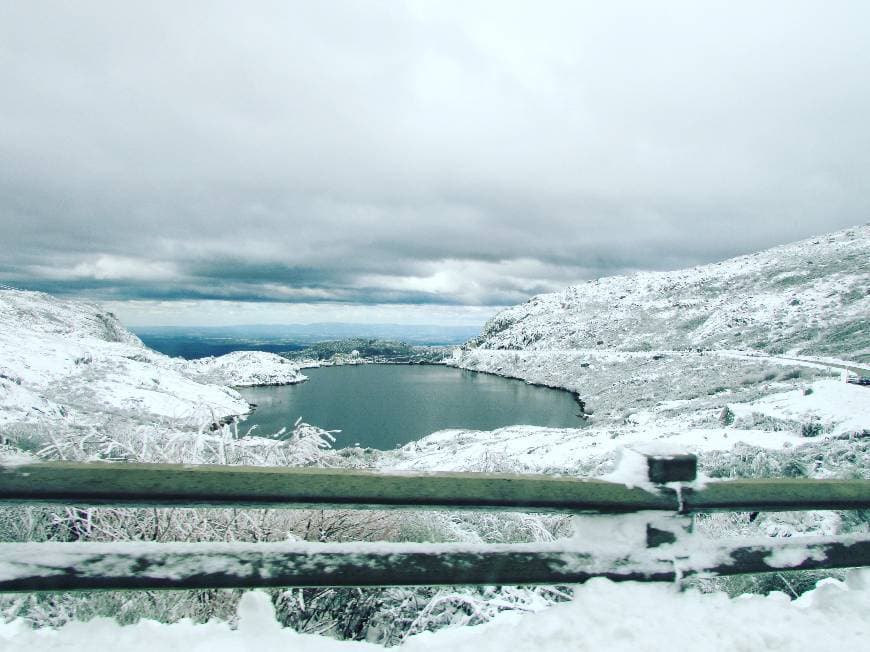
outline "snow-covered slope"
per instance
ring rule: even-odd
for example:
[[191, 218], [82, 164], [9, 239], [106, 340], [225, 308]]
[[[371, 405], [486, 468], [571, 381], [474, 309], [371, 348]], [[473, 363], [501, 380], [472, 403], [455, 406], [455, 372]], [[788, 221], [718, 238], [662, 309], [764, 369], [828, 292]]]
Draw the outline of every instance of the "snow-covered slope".
[[62, 426], [78, 427], [112, 420], [127, 424], [162, 423], [176, 427], [200, 427], [229, 416], [248, 412], [249, 406], [236, 391], [225, 385], [239, 385], [298, 382], [305, 379], [294, 366], [278, 356], [266, 353], [234, 354], [193, 364], [151, 351], [113, 316], [96, 305], [59, 299], [45, 294], [5, 289], [0, 291], [0, 427], [8, 437], [38, 426], [46, 430]]
[[870, 363], [868, 324], [870, 313], [870, 224], [693, 269], [665, 272], [648, 272], [599, 279], [552, 294], [540, 295], [496, 315], [485, 326], [477, 344], [483, 349], [578, 349], [631, 351], [696, 349], [752, 349], [778, 355], [790, 350], [810, 355], [823, 355]]
[[306, 379], [290, 361], [278, 355], [259, 351], [236, 351], [221, 356], [203, 358], [189, 361], [185, 364], [187, 372], [195, 375], [203, 381], [237, 386], [280, 385], [297, 383]]
[[489, 433], [461, 431], [442, 432], [388, 454], [393, 465], [417, 468], [465, 468], [590, 469], [590, 462], [609, 459], [618, 446], [659, 439], [670, 439], [698, 452], [729, 449], [739, 442], [765, 449], [795, 446], [829, 437], [865, 437], [870, 431], [870, 389], [842, 383], [842, 374], [850, 371], [870, 375], [870, 224], [723, 262], [681, 271], [644, 273], [600, 279], [553, 294], [542, 295], [500, 313], [487, 322], [480, 337], [455, 352], [449, 364], [575, 391], [589, 417], [586, 428], [559, 430], [516, 427]]

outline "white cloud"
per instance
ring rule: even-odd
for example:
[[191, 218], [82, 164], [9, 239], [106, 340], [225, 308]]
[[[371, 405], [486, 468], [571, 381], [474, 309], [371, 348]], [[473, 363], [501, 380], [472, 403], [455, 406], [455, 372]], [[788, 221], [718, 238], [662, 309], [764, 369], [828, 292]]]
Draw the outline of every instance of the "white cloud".
[[411, 275], [362, 275], [356, 280], [359, 287], [375, 287], [409, 293], [420, 293], [443, 297], [469, 305], [481, 304], [491, 301], [495, 288], [499, 288], [508, 299], [507, 303], [518, 301], [533, 294], [541, 293], [576, 279], [583, 278], [587, 270], [550, 264], [538, 260], [520, 259], [493, 262], [466, 260], [440, 260], [418, 266], [420, 273]]
[[133, 326], [228, 326], [235, 325], [337, 322], [371, 324], [411, 324], [479, 327], [502, 307], [426, 305], [422, 306], [394, 304], [298, 303], [287, 304], [221, 301], [107, 301], [102, 304], [118, 316], [125, 324]]
[[129, 3], [84, 0], [41, 9], [36, 2], [5, 3], [0, 10], [0, 233], [9, 245], [0, 249], [0, 281], [43, 289], [128, 298], [243, 298], [311, 302], [317, 301], [502, 304], [592, 277], [639, 268], [674, 268], [706, 262], [862, 222], [870, 212], [870, 4], [856, 0], [830, 8], [818, 2], [642, 2], [464, 3], [249, 2], [244, 4]]
[[67, 267], [30, 266], [31, 272], [40, 277], [56, 280], [69, 279], [120, 280], [151, 281], [165, 281], [178, 278], [180, 272], [174, 263], [111, 255], [100, 255]]

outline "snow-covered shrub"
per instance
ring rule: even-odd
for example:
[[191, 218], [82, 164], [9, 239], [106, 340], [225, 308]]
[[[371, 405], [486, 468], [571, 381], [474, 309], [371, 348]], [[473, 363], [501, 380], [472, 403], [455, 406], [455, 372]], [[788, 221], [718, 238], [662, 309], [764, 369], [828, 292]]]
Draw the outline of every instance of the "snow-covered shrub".
[[733, 419], [732, 425], [737, 429], [752, 430], [779, 431], [790, 431], [799, 432], [800, 424], [796, 421], [779, 418], [759, 412], [754, 411], [746, 415]]
[[[709, 477], [723, 478], [789, 477], [848, 478], [870, 479], [870, 442], [863, 440], [811, 440], [806, 444], [782, 450], [768, 450], [739, 443], [730, 451], [714, 451], [700, 457], [700, 471]], [[754, 536], [790, 537], [804, 534], [825, 535], [870, 532], [870, 513], [866, 510], [849, 510], [841, 512], [825, 511], [793, 512], [727, 513], [695, 516], [695, 528], [697, 532], [719, 539], [729, 537]], [[813, 587], [816, 581], [824, 577], [838, 577], [843, 574], [838, 571], [782, 571], [784, 572], [708, 579], [691, 579], [688, 583], [704, 590], [722, 590], [733, 596], [748, 592], [765, 593], [780, 591], [796, 596]]]
[[752, 574], [706, 579], [690, 580], [686, 586], [695, 586], [706, 592], [721, 591], [733, 597], [749, 594], [761, 594], [765, 595], [775, 592], [781, 592], [793, 598], [797, 598], [808, 591], [814, 589], [819, 581], [828, 578], [842, 579], [847, 571], [831, 570], [824, 571], [786, 571], [771, 573]]
[[792, 380], [801, 378], [804, 374], [804, 370], [799, 368], [794, 368], [783, 372], [778, 375], [777, 379], [781, 381]]
[[499, 613], [506, 610], [533, 612], [571, 598], [571, 593], [562, 587], [550, 587], [545, 586], [532, 588], [512, 587], [482, 587], [478, 589], [442, 589], [437, 591], [417, 614], [406, 630], [403, 638], [426, 631], [434, 631], [446, 626], [456, 626], [475, 625], [490, 621]]
[[287, 435], [280, 438], [256, 436], [240, 433], [239, 423], [226, 424], [212, 431], [205, 426], [194, 432], [176, 429], [159, 424], [148, 426], [130, 426], [128, 422], [107, 415], [88, 426], [79, 426], [59, 431], [51, 427], [26, 426], [27, 437], [22, 436], [17, 440], [21, 446], [35, 452], [39, 458], [47, 460], [90, 461], [100, 460], [112, 461], [200, 464], [223, 464], [271, 466], [331, 465], [330, 460], [336, 455], [329, 449], [334, 439], [331, 433], [298, 420]]
[[800, 434], [804, 437], [817, 437], [825, 432], [824, 424], [817, 418], [813, 418], [800, 424]]
[[[280, 510], [192, 509], [148, 509], [25, 507], [0, 508], [0, 541], [103, 541], [126, 540], [169, 541], [279, 541], [293, 538], [312, 540], [379, 540], [393, 537], [394, 521], [386, 514], [366, 512]], [[39, 459], [80, 461], [101, 460], [141, 462], [236, 464], [270, 466], [336, 465], [340, 459], [329, 449], [332, 439], [331, 433], [298, 421], [284, 440], [240, 435], [236, 423], [213, 431], [201, 429], [197, 432], [177, 431], [162, 426], [125, 428], [106, 420], [90, 428], [71, 428], [65, 432], [43, 431], [30, 441], [44, 444], [35, 452]], [[187, 616], [196, 620], [233, 616], [239, 592], [213, 591], [187, 591], [183, 592], [156, 592], [35, 595], [0, 599], [0, 608], [7, 618], [23, 617], [35, 623], [56, 625], [74, 619], [85, 619], [98, 615], [112, 615], [127, 623], [143, 616], [171, 622]], [[4, 455], [8, 458], [16, 449], [9, 448]]]
[[707, 476], [715, 478], [741, 478], [784, 477], [784, 466], [794, 461], [799, 462], [810, 477], [823, 478], [853, 478], [870, 479], [870, 440], [861, 438], [853, 440], [830, 439], [809, 441], [804, 445], [778, 450], [767, 449], [742, 443], [736, 444], [731, 450], [706, 452], [699, 459], [700, 470]]

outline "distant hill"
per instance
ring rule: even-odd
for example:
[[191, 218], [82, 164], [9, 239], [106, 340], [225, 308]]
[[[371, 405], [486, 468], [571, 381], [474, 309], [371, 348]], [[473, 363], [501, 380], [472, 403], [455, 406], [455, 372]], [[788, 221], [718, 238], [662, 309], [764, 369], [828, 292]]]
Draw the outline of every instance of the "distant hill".
[[228, 340], [242, 342], [257, 342], [264, 345], [276, 344], [280, 342], [297, 344], [302, 346], [317, 342], [355, 338], [362, 338], [401, 341], [413, 344], [441, 345], [462, 343], [479, 334], [479, 328], [472, 326], [337, 323], [313, 323], [309, 324], [282, 324], [264, 325], [165, 327], [131, 327], [132, 331], [145, 340], [160, 338], [194, 338], [202, 340]]
[[361, 359], [383, 360], [397, 362], [433, 362], [441, 360], [446, 356], [445, 349], [438, 347], [415, 347], [402, 342], [369, 338], [351, 338], [347, 339], [319, 342], [299, 351], [283, 353], [289, 360], [330, 360], [339, 357], [352, 355]]
[[139, 331], [139, 336], [145, 345], [168, 356], [194, 360], [214, 356], [220, 356], [239, 351], [260, 351], [278, 354], [303, 349], [307, 344], [292, 340], [255, 338], [217, 337], [205, 337], [197, 335], [158, 335]]

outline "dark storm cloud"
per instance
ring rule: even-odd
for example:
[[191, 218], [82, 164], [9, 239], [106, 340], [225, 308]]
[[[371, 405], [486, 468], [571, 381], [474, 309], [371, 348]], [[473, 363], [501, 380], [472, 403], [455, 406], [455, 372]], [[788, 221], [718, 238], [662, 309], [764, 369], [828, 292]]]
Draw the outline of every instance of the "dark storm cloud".
[[561, 3], [217, 3], [7, 2], [0, 5], [0, 171], [1, 280], [23, 286], [111, 299], [222, 299], [236, 301], [502, 305], [591, 277], [645, 268], [664, 269], [702, 263], [867, 220], [870, 191], [870, 10], [866, 3]]

